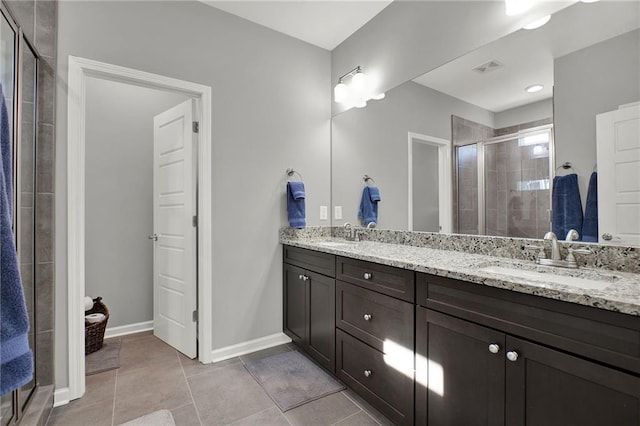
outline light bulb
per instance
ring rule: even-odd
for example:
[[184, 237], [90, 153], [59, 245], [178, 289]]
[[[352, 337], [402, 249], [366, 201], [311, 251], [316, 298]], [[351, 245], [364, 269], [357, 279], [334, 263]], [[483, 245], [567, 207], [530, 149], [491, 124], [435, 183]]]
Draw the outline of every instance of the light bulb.
[[506, 14], [508, 16], [512, 16], [517, 15], [526, 11], [532, 7], [534, 0], [505, 0]]
[[336, 103], [342, 103], [347, 101], [348, 95], [349, 90], [346, 84], [339, 82], [334, 88], [334, 99]]
[[359, 97], [365, 97], [367, 93], [366, 92], [368, 88], [368, 80], [366, 75], [362, 72], [357, 72], [352, 78], [350, 86], [354, 93]]
[[544, 17], [534, 21], [522, 27], [525, 29], [530, 30], [531, 30], [539, 28], [546, 24], [551, 19], [551, 15], [546, 15]]
[[543, 85], [539, 84], [535, 84], [525, 88], [525, 91], [529, 93], [535, 93], [541, 91], [544, 87]]

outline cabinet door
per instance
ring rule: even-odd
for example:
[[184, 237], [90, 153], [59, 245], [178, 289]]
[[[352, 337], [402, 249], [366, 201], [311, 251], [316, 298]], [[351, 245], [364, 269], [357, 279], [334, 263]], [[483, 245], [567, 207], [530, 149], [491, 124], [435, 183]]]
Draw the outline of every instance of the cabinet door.
[[529, 425], [562, 426], [640, 425], [640, 377], [629, 374], [539, 345], [508, 336], [506, 350], [517, 353], [517, 360], [506, 362], [506, 411], [507, 425]]
[[466, 425], [504, 425], [504, 394], [505, 366], [504, 349], [505, 335], [497, 331], [433, 311], [418, 307], [416, 313], [416, 425]]
[[308, 331], [307, 350], [312, 357], [331, 372], [335, 372], [335, 280], [322, 275], [306, 271], [306, 275], [309, 277], [308, 284], [309, 288]]
[[283, 291], [284, 319], [284, 332], [298, 345], [303, 346], [307, 338], [307, 292], [306, 290], [307, 284], [305, 272], [302, 268], [296, 267], [288, 264], [284, 264], [284, 287]]

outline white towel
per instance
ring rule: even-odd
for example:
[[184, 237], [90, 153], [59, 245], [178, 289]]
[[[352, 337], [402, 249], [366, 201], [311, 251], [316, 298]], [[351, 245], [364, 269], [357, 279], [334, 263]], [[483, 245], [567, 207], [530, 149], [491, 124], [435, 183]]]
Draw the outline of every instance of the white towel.
[[105, 315], [101, 313], [96, 313], [88, 315], [85, 316], [85, 320], [90, 323], [98, 323], [104, 321], [105, 317]]

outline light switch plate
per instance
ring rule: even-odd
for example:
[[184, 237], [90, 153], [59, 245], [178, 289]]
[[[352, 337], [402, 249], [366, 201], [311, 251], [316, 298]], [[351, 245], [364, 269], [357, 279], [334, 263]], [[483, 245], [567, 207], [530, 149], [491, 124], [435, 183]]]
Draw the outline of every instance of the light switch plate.
[[326, 206], [320, 206], [320, 220], [327, 220], [328, 218], [328, 207]]
[[337, 221], [338, 220], [342, 219], [342, 206], [335, 206], [334, 209], [334, 217]]

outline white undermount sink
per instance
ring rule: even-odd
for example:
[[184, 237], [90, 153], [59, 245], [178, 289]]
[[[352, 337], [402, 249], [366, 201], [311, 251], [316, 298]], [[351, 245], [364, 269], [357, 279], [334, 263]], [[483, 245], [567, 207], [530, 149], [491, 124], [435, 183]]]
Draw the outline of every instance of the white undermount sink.
[[482, 271], [499, 275], [504, 275], [512, 277], [557, 284], [583, 289], [600, 290], [604, 289], [610, 285], [618, 278], [614, 276], [604, 276], [603, 279], [595, 279], [558, 273], [552, 273], [546, 270], [528, 269], [521, 269], [513, 267], [492, 265], [479, 268]]

